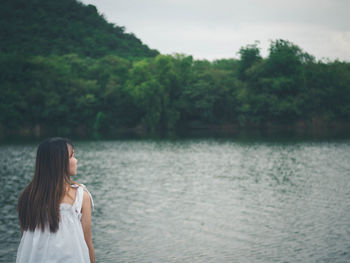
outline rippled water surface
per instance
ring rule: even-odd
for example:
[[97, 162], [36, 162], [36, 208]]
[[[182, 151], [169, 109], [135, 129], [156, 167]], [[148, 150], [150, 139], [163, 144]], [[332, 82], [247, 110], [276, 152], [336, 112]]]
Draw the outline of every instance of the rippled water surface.
[[[93, 235], [97, 262], [233, 262], [350, 262], [350, 141], [293, 142], [283, 141], [238, 141], [226, 139], [188, 139], [184, 140], [145, 140], [89, 141], [75, 143], [78, 162], [78, 174], [75, 180], [87, 185], [93, 195], [96, 207], [93, 216]], [[16, 212], [16, 204], [19, 193], [32, 177], [37, 143], [0, 145], [0, 206], [0, 262], [14, 262], [20, 236]]]

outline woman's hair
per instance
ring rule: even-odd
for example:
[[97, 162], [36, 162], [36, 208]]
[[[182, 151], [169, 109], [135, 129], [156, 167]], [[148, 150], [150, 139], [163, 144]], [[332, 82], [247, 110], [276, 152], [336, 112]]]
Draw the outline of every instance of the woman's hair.
[[65, 192], [65, 185], [70, 183], [69, 168], [69, 157], [68, 145], [73, 146], [69, 139], [56, 137], [57, 138], [49, 138], [40, 143], [37, 151], [35, 171], [32, 181], [28, 184], [20, 195], [17, 208], [18, 212], [20, 225], [22, 230], [27, 230], [34, 231], [38, 227], [43, 231], [48, 224], [51, 233], [58, 231], [60, 216], [60, 202]]

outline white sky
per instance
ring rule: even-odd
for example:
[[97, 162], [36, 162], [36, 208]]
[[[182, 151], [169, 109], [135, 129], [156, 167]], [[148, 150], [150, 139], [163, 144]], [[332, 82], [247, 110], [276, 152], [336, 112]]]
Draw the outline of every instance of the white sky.
[[163, 54], [182, 53], [188, 55], [192, 55], [197, 59], [206, 59], [211, 60], [223, 58], [239, 58], [237, 53], [242, 46], [253, 44], [255, 40], [260, 41], [261, 52], [263, 56], [267, 56], [270, 40], [283, 39], [291, 41], [305, 51], [319, 59], [327, 58], [332, 60], [336, 59], [350, 61], [350, 0], [203, 0], [79, 0], [85, 4], [94, 4], [98, 10], [109, 22], [126, 28], [126, 32], [132, 32], [144, 43], [151, 48], [159, 50]]

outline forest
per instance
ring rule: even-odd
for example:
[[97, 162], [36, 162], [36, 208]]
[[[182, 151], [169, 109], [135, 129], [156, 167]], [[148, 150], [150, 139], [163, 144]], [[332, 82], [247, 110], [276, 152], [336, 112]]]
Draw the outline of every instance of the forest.
[[[102, 34], [107, 34], [100, 43], [94, 42], [93, 49], [83, 43], [68, 42], [65, 38], [52, 40], [42, 32], [35, 38], [28, 38], [32, 29], [25, 29], [22, 35], [1, 34], [6, 43], [1, 41], [0, 60], [0, 136], [14, 135], [37, 136], [52, 134], [67, 136], [75, 135], [92, 136], [112, 136], [121, 131], [140, 130], [146, 133], [152, 133], [160, 131], [171, 131], [227, 127], [231, 129], [269, 129], [276, 126], [284, 130], [341, 129], [350, 130], [350, 63], [342, 61], [317, 60], [290, 41], [281, 39], [271, 41], [267, 57], [262, 57], [258, 42], [240, 48], [238, 52], [239, 58], [222, 59], [213, 61], [196, 60], [190, 55], [179, 54], [165, 55], [150, 49], [134, 36], [123, 32], [122, 28], [107, 23], [93, 6], [85, 6], [73, 0], [56, 1], [46, 1], [46, 3], [69, 3], [77, 8], [75, 15], [92, 10], [90, 21], [85, 24], [101, 23], [101, 30], [93, 26], [91, 38], [101, 39]], [[17, 0], [6, 4], [20, 3], [24, 5], [28, 2]], [[121, 43], [130, 49], [116, 49]], [[47, 35], [55, 24], [48, 24]], [[27, 22], [29, 28], [40, 24]], [[6, 28], [1, 21], [1, 31]], [[30, 2], [44, 2], [41, 0], [31, 0]], [[71, 32], [80, 32], [78, 27]], [[132, 41], [130, 45], [122, 41]], [[30, 49], [39, 42], [36, 48]]]
[[99, 14], [95, 6], [91, 5], [87, 5], [75, 0], [5, 0], [1, 2], [0, 17], [0, 52], [5, 53], [15, 53], [47, 56], [52, 54], [61, 55], [72, 53], [82, 56], [86, 56], [95, 58], [111, 54], [126, 58], [153, 57], [160, 53], [156, 50], [152, 50], [132, 33], [126, 33], [125, 27], [112, 24], [108, 22], [103, 15]]

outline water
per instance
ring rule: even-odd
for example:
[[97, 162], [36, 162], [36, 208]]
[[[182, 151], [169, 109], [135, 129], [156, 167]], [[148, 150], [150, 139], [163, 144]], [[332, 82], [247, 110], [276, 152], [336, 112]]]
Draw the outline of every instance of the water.
[[[93, 217], [93, 237], [96, 253], [97, 262], [232, 262], [350, 262], [350, 141], [244, 141], [225, 139], [203, 139], [178, 140], [145, 140], [95, 141], [75, 142], [78, 161], [78, 173], [75, 180], [88, 186], [93, 195], [96, 207]], [[16, 209], [16, 204], [19, 193], [32, 177], [37, 143], [0, 145], [0, 183], [1, 187], [0, 202], [0, 262], [13, 262], [20, 238]]]

